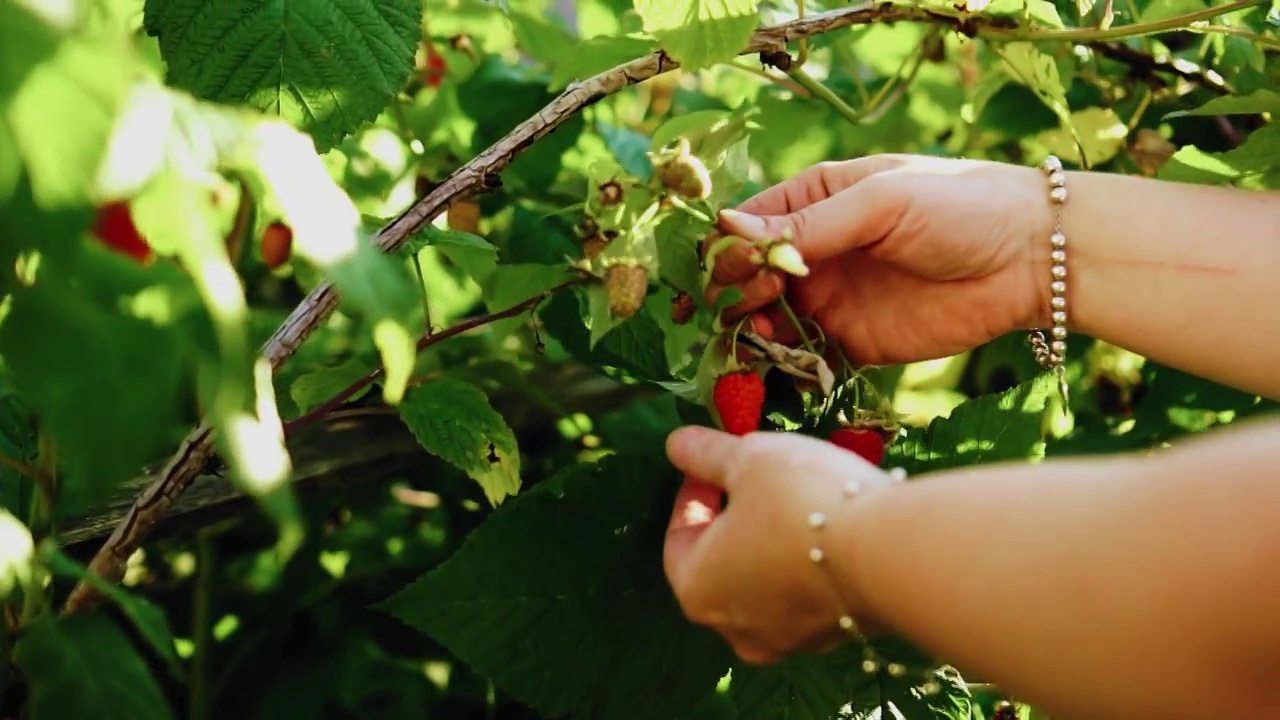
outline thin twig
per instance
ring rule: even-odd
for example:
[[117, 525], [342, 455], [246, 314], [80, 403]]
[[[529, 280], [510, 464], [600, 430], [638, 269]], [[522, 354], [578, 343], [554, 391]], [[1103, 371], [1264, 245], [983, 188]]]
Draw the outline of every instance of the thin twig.
[[[585, 280], [579, 277], [561, 283], [537, 295], [502, 310], [470, 318], [439, 332], [427, 331], [416, 343], [417, 351], [421, 352], [438, 343], [463, 333], [492, 323], [502, 319], [513, 317], [533, 308], [560, 291], [581, 283]], [[283, 423], [284, 431], [287, 435], [308, 424], [323, 417], [339, 407], [351, 397], [381, 377], [386, 370], [381, 364], [372, 370], [298, 418]]]
[[[618, 91], [679, 67], [661, 50], [614, 67], [588, 79], [574, 83], [527, 121], [456, 171], [383, 228], [375, 238], [376, 247], [391, 252], [438, 215], [457, 197], [486, 190], [519, 154], [585, 108]], [[817, 14], [758, 30], [739, 55], [783, 51], [791, 42], [857, 25], [885, 22], [919, 22], [945, 25], [972, 36], [986, 37], [1000, 41], [1065, 41], [1086, 43], [1175, 30], [1191, 22], [1264, 4], [1270, 0], [1248, 0], [1143, 25], [1124, 26], [1106, 31], [996, 27], [999, 20], [941, 8], [870, 2]], [[214, 429], [204, 420], [191, 431], [168, 462], [137, 499], [90, 562], [88, 571], [112, 584], [121, 581], [126, 562], [204, 466], [213, 451]], [[310, 291], [263, 347], [262, 354], [276, 371], [338, 306], [339, 294], [330, 280]], [[91, 607], [101, 599], [100, 591], [82, 579], [68, 597], [63, 607], [64, 614]]]

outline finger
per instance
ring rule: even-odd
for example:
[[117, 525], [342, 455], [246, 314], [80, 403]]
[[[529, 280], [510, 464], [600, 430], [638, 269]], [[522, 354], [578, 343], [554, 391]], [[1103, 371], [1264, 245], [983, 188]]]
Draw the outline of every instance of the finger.
[[826, 199], [869, 176], [901, 164], [904, 160], [898, 155], [875, 155], [850, 160], [818, 163], [782, 182], [772, 186], [749, 198], [738, 206], [739, 211], [759, 215], [787, 215]]
[[664, 571], [674, 590], [679, 596], [684, 587], [684, 575], [680, 570], [687, 564], [686, 559], [694, 545], [723, 509], [724, 491], [718, 486], [693, 480], [686, 477], [678, 490], [665, 538], [663, 555]]
[[[721, 316], [727, 322], [733, 322], [775, 301], [785, 289], [785, 281], [778, 273], [770, 271], [762, 271], [754, 277], [736, 286], [742, 292], [742, 298], [722, 311]], [[721, 294], [729, 288], [713, 284], [707, 288], [708, 302], [714, 304]]]
[[673, 465], [692, 479], [717, 486], [732, 493], [732, 479], [730, 475], [733, 461], [742, 438], [705, 426], [688, 426], [676, 430], [667, 437], [666, 452]]
[[711, 282], [723, 285], [734, 285], [748, 280], [758, 272], [764, 264], [763, 251], [744, 239], [739, 239], [729, 246], [719, 250], [714, 258], [707, 258], [710, 249], [726, 236], [714, 232], [703, 241], [701, 253], [711, 264]]
[[821, 261], [848, 251], [873, 244], [888, 235], [904, 212], [909, 195], [902, 193], [893, 182], [866, 181], [855, 185], [829, 198], [785, 215], [755, 215], [729, 209], [720, 211], [720, 224], [725, 230], [752, 240], [765, 241], [789, 236], [806, 261]]

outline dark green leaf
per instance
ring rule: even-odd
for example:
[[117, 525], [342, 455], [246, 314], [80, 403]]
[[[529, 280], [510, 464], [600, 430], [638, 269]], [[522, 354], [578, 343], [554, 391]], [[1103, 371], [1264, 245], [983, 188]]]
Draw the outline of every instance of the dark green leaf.
[[497, 505], [520, 489], [520, 456], [515, 436], [501, 415], [494, 410], [483, 391], [468, 383], [448, 378], [441, 378], [416, 387], [409, 391], [399, 407], [401, 417], [424, 448], [461, 469], [480, 484], [491, 503]]
[[1056, 390], [1056, 381], [1046, 373], [1002, 393], [980, 396], [955, 407], [948, 417], [933, 420], [925, 431], [913, 431], [893, 445], [885, 462], [887, 466], [901, 466], [912, 475], [949, 468], [1015, 459], [1034, 458], [1043, 454], [1043, 418], [1050, 397]]
[[28, 714], [29, 720], [65, 720], [69, 718], [92, 718], [104, 720], [172, 720], [174, 716], [153, 677], [124, 634], [106, 617], [93, 611], [65, 616], [46, 616], [25, 630], [16, 645], [14, 659], [28, 682], [30, 691]]
[[242, 103], [279, 116], [312, 135], [321, 151], [329, 148], [344, 136], [375, 118], [409, 78], [420, 30], [422, 3], [411, 0], [345, 0], [335, 3], [306, 2], [277, 4], [221, 3], [213, 6], [197, 0], [146, 0], [145, 9], [146, 32], [158, 38], [171, 83], [205, 99], [230, 103]]
[[380, 605], [381, 609], [436, 638], [464, 661], [546, 717], [613, 718], [664, 720], [691, 710], [728, 668], [730, 652], [717, 635], [686, 622], [667, 584], [661, 565], [661, 545], [677, 480], [671, 468], [645, 457], [611, 456], [594, 465], [573, 465], [495, 512], [451, 559]]

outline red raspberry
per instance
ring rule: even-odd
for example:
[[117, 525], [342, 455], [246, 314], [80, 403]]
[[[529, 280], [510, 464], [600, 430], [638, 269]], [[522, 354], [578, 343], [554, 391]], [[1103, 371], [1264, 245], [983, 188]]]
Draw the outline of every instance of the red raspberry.
[[873, 429], [865, 428], [843, 427], [831, 433], [828, 437], [829, 442], [857, 454], [873, 464], [878, 466], [882, 463], [885, 456], [885, 443], [880, 433]]
[[137, 229], [132, 218], [130, 206], [127, 201], [112, 201], [98, 208], [92, 232], [109, 248], [142, 263], [148, 262], [152, 256], [152, 249]]
[[717, 379], [713, 392], [713, 403], [725, 431], [735, 435], [744, 435], [759, 429], [765, 396], [765, 389], [763, 377], [747, 369], [726, 374]]

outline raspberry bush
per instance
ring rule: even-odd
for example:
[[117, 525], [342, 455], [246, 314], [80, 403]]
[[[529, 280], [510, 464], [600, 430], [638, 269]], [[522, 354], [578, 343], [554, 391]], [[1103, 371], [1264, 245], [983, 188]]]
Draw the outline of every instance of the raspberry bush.
[[[408, 0], [263, 4], [185, 0], [0, 0], [0, 594], [0, 717], [55, 718], [626, 718], [630, 720], [872, 717], [945, 718], [1034, 717], [1038, 711], [897, 639], [758, 668], [739, 664], [719, 638], [683, 619], [661, 573], [661, 539], [678, 480], [662, 455], [664, 435], [684, 422], [813, 434], [927, 482], [931, 470], [986, 462], [1166, 447], [1189, 435], [1273, 409], [1273, 405], [1077, 335], [1069, 359], [1070, 406], [1063, 407], [1018, 334], [955, 357], [897, 367], [856, 367], [805, 318], [791, 318], [805, 341], [793, 348], [767, 343], [750, 323], [724, 323], [703, 292], [719, 243], [701, 247], [717, 211], [816, 162], [878, 152], [964, 154], [1031, 164], [1050, 152], [1091, 169], [1261, 189], [1276, 187], [1278, 12], [1273, 2], [976, 0], [868, 3], [735, 0]], [[763, 248], [766, 261], [794, 275], [808, 271], [784, 237]]]

